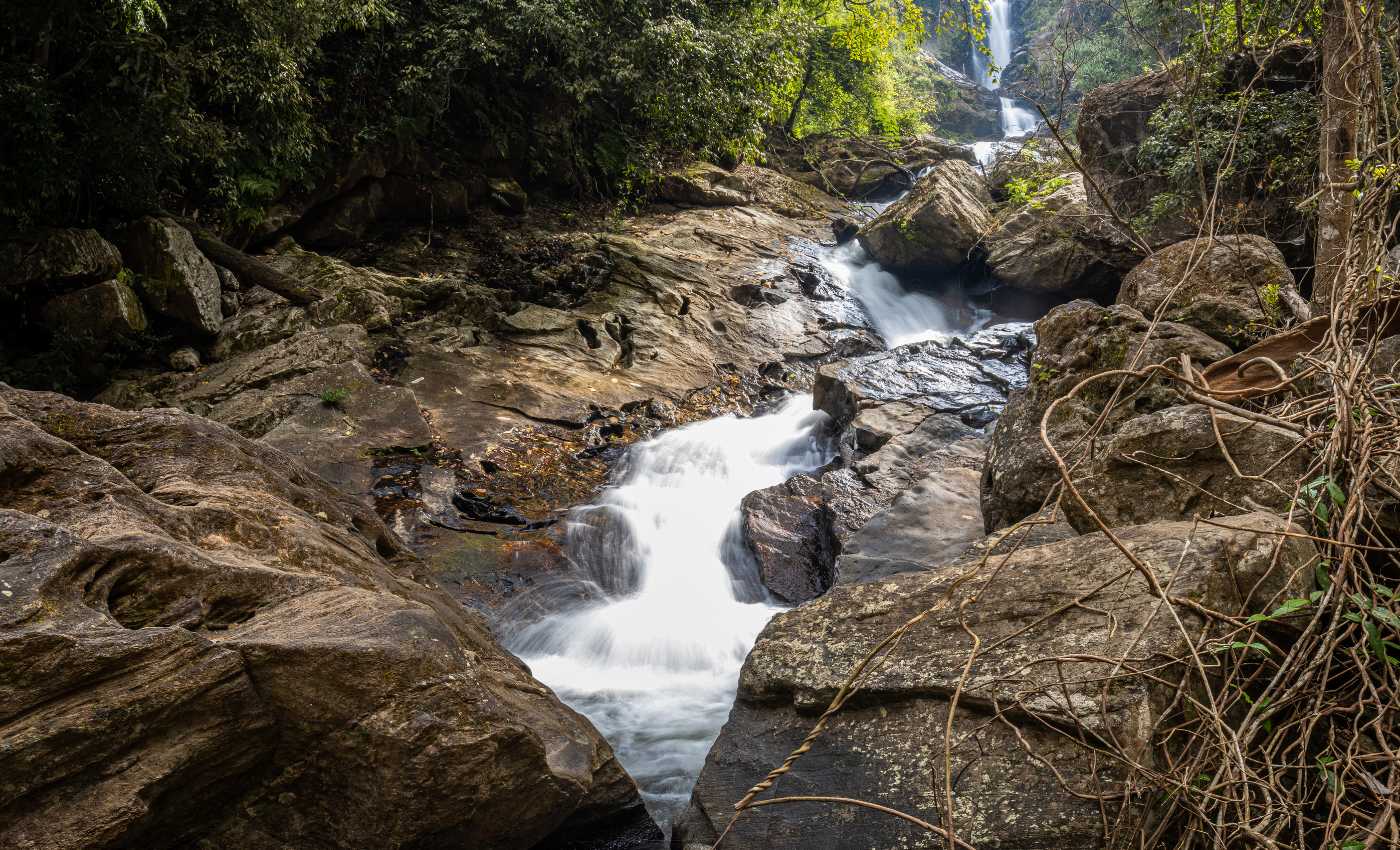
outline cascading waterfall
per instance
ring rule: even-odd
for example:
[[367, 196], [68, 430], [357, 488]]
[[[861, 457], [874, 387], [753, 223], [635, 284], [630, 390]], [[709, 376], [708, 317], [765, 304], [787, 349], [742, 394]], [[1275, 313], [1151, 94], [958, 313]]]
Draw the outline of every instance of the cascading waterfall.
[[897, 278], [874, 261], [857, 241], [853, 241], [824, 253], [821, 259], [824, 268], [860, 303], [871, 323], [889, 347], [932, 339], [946, 339], [958, 332], [943, 305], [930, 294], [907, 289]]
[[772, 414], [748, 418], [727, 416], [678, 428], [630, 449], [622, 482], [605, 490], [597, 504], [576, 509], [568, 518], [567, 551], [587, 579], [596, 601], [541, 620], [506, 638], [507, 645], [567, 703], [590, 718], [640, 785], [651, 812], [664, 829], [687, 801], [696, 776], [733, 703], [740, 666], [761, 629], [778, 609], [769, 601], [737, 532], [743, 496], [823, 465], [834, 455], [823, 433], [826, 414], [813, 411], [811, 395], [793, 396]]
[[[972, 51], [972, 64], [978, 84], [992, 91], [1000, 90], [1000, 75], [1011, 61], [1012, 53], [1011, 0], [988, 0], [986, 9], [987, 25], [987, 49], [991, 54], [990, 61], [984, 52], [975, 45]], [[1021, 138], [1034, 132], [1037, 128], [1037, 120], [1032, 112], [1016, 104], [1013, 98], [1002, 96], [1000, 100], [1000, 119], [1003, 136], [1008, 139]]]

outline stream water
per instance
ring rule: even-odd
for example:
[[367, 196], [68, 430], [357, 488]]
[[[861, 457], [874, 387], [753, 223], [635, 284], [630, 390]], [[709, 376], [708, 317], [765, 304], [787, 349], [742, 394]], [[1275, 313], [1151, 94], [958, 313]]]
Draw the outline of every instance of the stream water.
[[[741, 665], [761, 629], [779, 609], [765, 590], [739, 533], [741, 501], [747, 494], [825, 465], [834, 455], [823, 412], [813, 412], [811, 395], [796, 395], [767, 414], [746, 418], [729, 415], [675, 429], [629, 449], [616, 483], [603, 491], [596, 503], [574, 509], [566, 520], [566, 551], [576, 569], [575, 582], [555, 612], [503, 636], [508, 646], [567, 703], [590, 718], [639, 785], [651, 814], [665, 831], [687, 803], [706, 755], [731, 709]], [[913, 289], [875, 263], [856, 241], [822, 251], [821, 264], [857, 303], [888, 347], [973, 332], [989, 322], [990, 312], [972, 309], [955, 281], [931, 291]], [[992, 0], [989, 9], [989, 46], [995, 66], [1003, 68], [1010, 58], [1009, 0]], [[1035, 131], [1034, 116], [1003, 96], [1000, 112], [1005, 139]], [[973, 52], [979, 83], [995, 90], [998, 86], [984, 55]], [[976, 145], [978, 158], [992, 161], [996, 141]]]

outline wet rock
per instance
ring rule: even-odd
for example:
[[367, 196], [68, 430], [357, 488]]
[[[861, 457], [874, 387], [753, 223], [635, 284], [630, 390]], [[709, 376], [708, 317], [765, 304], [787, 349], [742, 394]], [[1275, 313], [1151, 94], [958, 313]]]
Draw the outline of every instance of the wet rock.
[[934, 166], [907, 195], [892, 205], [861, 230], [859, 239], [871, 256], [888, 270], [895, 272], [940, 271], [960, 266], [968, 260], [991, 224], [990, 199], [983, 180], [974, 167], [965, 161], [944, 161]]
[[881, 448], [893, 438], [914, 430], [930, 415], [929, 409], [921, 405], [902, 401], [894, 401], [888, 403], [862, 409], [850, 423], [857, 448], [867, 452], [873, 452]]
[[218, 333], [222, 318], [220, 299], [221, 284], [215, 268], [196, 247], [190, 233], [171, 219], [147, 217], [132, 223], [126, 230], [123, 254], [129, 266], [139, 274], [138, 283], [142, 300], [149, 309], [197, 333], [210, 336]]
[[824, 267], [818, 264], [794, 265], [792, 271], [803, 294], [812, 300], [831, 302], [844, 300], [849, 296]]
[[[979, 558], [863, 584], [837, 586], [819, 599], [772, 619], [743, 666], [735, 707], [706, 761], [686, 814], [676, 823], [672, 846], [709, 845], [733, 816], [732, 804], [798, 746], [856, 664], [890, 632], [930, 608], [865, 680], [862, 692], [833, 718], [813, 749], [776, 782], [774, 796], [831, 795], [873, 800], [935, 823], [943, 822], [945, 756], [956, 782], [951, 789], [958, 837], [977, 847], [1085, 848], [1102, 846], [1100, 806], [1068, 790], [1091, 787], [1110, 792], [1125, 779], [1122, 770], [1074, 743], [1077, 734], [1111, 737], [1131, 753], [1149, 753], [1148, 736], [1181, 676], [1111, 678], [1123, 633], [1136, 637], [1131, 656], [1151, 670], [1186, 651], [1180, 628], [1160, 611], [1160, 600], [1117, 548], [1098, 533], [1022, 550], [996, 562], [996, 580], [981, 572]], [[1291, 576], [1303, 572], [1313, 553], [1307, 543], [1278, 535], [1289, 526], [1274, 515], [1254, 514], [1232, 518], [1233, 530], [1163, 522], [1124, 529], [1123, 540], [1179, 598], [1235, 616], [1248, 615], [1302, 589]], [[860, 836], [860, 846], [940, 848], [945, 841], [882, 813], [842, 808], [838, 830], [829, 805], [796, 803], [751, 809], [736, 822], [723, 843], [732, 850], [782, 848], [832, 850], [851, 846], [851, 835]], [[1190, 635], [1218, 628], [1184, 603], [1175, 612]], [[942, 731], [949, 717], [949, 694], [962, 685], [950, 750], [945, 754]], [[969, 627], [982, 647], [969, 667]]]
[[1238, 350], [1248, 346], [1266, 334], [1268, 328], [1280, 326], [1289, 312], [1281, 293], [1296, 293], [1296, 284], [1281, 251], [1261, 236], [1244, 235], [1193, 239], [1171, 245], [1145, 259], [1125, 277], [1117, 299], [1150, 317], [1161, 311], [1164, 318], [1196, 328]]
[[116, 247], [101, 237], [94, 229], [39, 229], [0, 244], [0, 290], [27, 294], [36, 289], [54, 291], [68, 285], [102, 280], [116, 276], [122, 266], [122, 258]]
[[746, 545], [754, 556], [762, 582], [775, 597], [789, 605], [799, 604], [820, 595], [831, 585], [833, 556], [829, 530], [823, 507], [819, 482], [811, 476], [800, 475], [778, 485], [748, 494], [741, 504], [741, 534]]
[[[1312, 460], [1297, 434], [1271, 425], [1216, 411], [1214, 425], [1209, 407], [1193, 404], [1170, 407], [1128, 420], [1116, 432], [1075, 483], [1089, 505], [1110, 527], [1138, 524], [1159, 519], [1185, 519], [1194, 516], [1230, 515], [1244, 509], [1263, 509], [1286, 513], [1298, 482], [1305, 477]], [[1067, 518], [1080, 532], [1097, 531], [1099, 526], [1073, 500], [1065, 500]]]
[[739, 206], [753, 201], [753, 194], [739, 175], [709, 163], [701, 162], [667, 173], [661, 180], [657, 188], [657, 199], [685, 206]]
[[912, 343], [892, 350], [819, 367], [814, 388], [815, 405], [833, 417], [839, 427], [845, 427], [863, 408], [894, 401], [916, 404], [933, 412], [961, 413], [978, 420], [979, 410], [994, 414], [1006, 404], [1008, 393], [1026, 383], [1026, 360], [1030, 347], [1029, 324], [1008, 323], [983, 330], [970, 337]]
[[1055, 178], [1066, 182], [1047, 196], [1024, 205], [996, 225], [987, 235], [988, 265], [994, 275], [1008, 285], [1033, 292], [1070, 293], [1110, 290], [1117, 282], [1116, 270], [1106, 262], [1096, 244], [1105, 240], [1097, 237], [1098, 219], [1089, 212], [1082, 176], [1076, 173]]
[[178, 372], [192, 372], [200, 369], [201, 361], [198, 353], [193, 347], [182, 347], [171, 352], [167, 359], [171, 368]]
[[843, 216], [833, 219], [831, 227], [833, 236], [837, 245], [845, 244], [855, 238], [859, 231], [859, 223]]
[[122, 280], [110, 280], [52, 298], [42, 308], [41, 315], [45, 323], [55, 334], [70, 338], [82, 338], [99, 350], [104, 349], [114, 340], [143, 332], [147, 326], [147, 320], [136, 293]]
[[567, 708], [494, 642], [484, 622], [448, 598], [372, 513], [308, 473], [289, 456], [201, 418], [168, 411], [133, 413], [0, 386], [0, 547], [8, 556], [0, 566], [0, 663], [7, 745], [0, 753], [0, 844], [38, 849], [105, 846], [249, 848], [403, 846], [532, 847], [562, 827], [581, 829], [640, 810], [638, 791], [589, 722]]
[[[1175, 362], [1183, 352], [1199, 367], [1229, 355], [1229, 347], [1188, 326], [1169, 322], [1159, 323], [1148, 339], [1149, 320], [1126, 304], [1105, 308], [1087, 301], [1077, 301], [1057, 307], [1035, 324], [1036, 346], [1030, 366], [1029, 383], [1012, 393], [994, 431], [983, 472], [982, 509], [988, 532], [1038, 512], [1060, 476], [1040, 437], [1041, 419], [1051, 404], [1089, 376], [1136, 362], [1135, 369], [1152, 363]], [[1060, 405], [1047, 430], [1056, 446], [1068, 447], [1093, 424], [1114, 386], [1110, 381], [1091, 386], [1077, 399]], [[1106, 434], [1130, 417], [1179, 403], [1179, 395], [1154, 382], [1135, 395], [1127, 407], [1118, 407], [1105, 422]]]

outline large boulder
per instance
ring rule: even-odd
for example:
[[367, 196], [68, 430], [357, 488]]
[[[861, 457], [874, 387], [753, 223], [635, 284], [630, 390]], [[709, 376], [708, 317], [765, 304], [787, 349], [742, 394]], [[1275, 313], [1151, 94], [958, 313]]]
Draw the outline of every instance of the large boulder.
[[[1175, 519], [1236, 513], [1243, 509], [1263, 509], [1286, 513], [1298, 483], [1307, 473], [1311, 459], [1298, 433], [1219, 411], [1215, 413], [1202, 404], [1174, 406], [1133, 418], [1122, 424], [1090, 464], [1075, 476], [1076, 487], [1089, 505], [1109, 527], [1134, 525], [1159, 519]], [[1099, 527], [1072, 498], [1064, 501], [1067, 519], [1080, 531], [1096, 531]]]
[[122, 267], [122, 258], [116, 247], [104, 239], [93, 229], [41, 229], [0, 244], [0, 290], [24, 294], [33, 289], [53, 290], [74, 282], [98, 281], [115, 276]]
[[41, 313], [46, 325], [55, 333], [71, 339], [81, 339], [99, 349], [106, 348], [113, 340], [143, 332], [148, 324], [136, 293], [121, 279], [114, 279], [53, 297], [43, 307]]
[[215, 268], [196, 246], [190, 233], [172, 219], [147, 217], [130, 224], [126, 232], [123, 253], [130, 267], [139, 273], [138, 283], [143, 301], [154, 312], [169, 319], [198, 334], [212, 336], [218, 333], [222, 319], [220, 278]]
[[1028, 291], [1051, 293], [1082, 293], [1109, 290], [1118, 279], [1112, 260], [1114, 239], [1089, 211], [1082, 175], [1074, 173], [1055, 178], [1060, 185], [1044, 197], [1023, 205], [999, 221], [986, 235], [987, 263], [993, 274], [1004, 283]]
[[[951, 769], [955, 834], [973, 847], [1090, 849], [1105, 847], [1101, 805], [1077, 789], [1111, 792], [1125, 779], [1122, 767], [1076, 739], [1110, 738], [1132, 757], [1150, 757], [1155, 725], [1170, 708], [1185, 672], [1175, 665], [1188, 648], [1183, 635], [1224, 634], [1228, 625], [1202, 617], [1203, 609], [1244, 617], [1302, 591], [1296, 579], [1313, 557], [1310, 544], [1282, 534], [1289, 525], [1271, 514], [1234, 516], [1226, 529], [1186, 522], [1155, 523], [1122, 530], [1122, 540], [1172, 592], [1174, 616], [1115, 545], [1098, 533], [1019, 550], [985, 565], [977, 557], [867, 584], [837, 586], [820, 599], [772, 619], [743, 667], [735, 707], [706, 761], [688, 810], [674, 826], [673, 847], [709, 846], [734, 816], [733, 803], [796, 749], [860, 661], [894, 629], [924, 614], [871, 670], [859, 692], [766, 796], [835, 796], [877, 802], [936, 824], [946, 824], [944, 778]], [[832, 850], [851, 847], [942, 848], [945, 840], [886, 814], [861, 808], [797, 802], [751, 809], [737, 819], [724, 841], [724, 848]], [[953, 691], [961, 690], [950, 738], [944, 736]], [[980, 648], [969, 664], [973, 632]], [[1115, 659], [1131, 656], [1127, 669]]]
[[970, 259], [991, 222], [989, 207], [991, 201], [983, 180], [973, 165], [960, 160], [938, 162], [907, 194], [863, 228], [858, 238], [870, 255], [884, 267], [895, 272], [940, 271], [958, 267]]
[[[1013, 392], [993, 433], [983, 473], [982, 510], [988, 532], [1036, 513], [1061, 476], [1040, 438], [1041, 421], [1049, 406], [1087, 377], [1107, 370], [1175, 361], [1184, 353], [1199, 367], [1230, 355], [1230, 348], [1188, 325], [1159, 322], [1149, 335], [1151, 324], [1140, 312], [1123, 304], [1105, 308], [1082, 299], [1057, 307], [1035, 324], [1037, 346], [1032, 358], [1028, 386]], [[1107, 379], [1071, 401], [1060, 405], [1046, 431], [1061, 451], [1089, 430], [1114, 387]], [[1102, 425], [1109, 431], [1133, 415], [1177, 404], [1180, 398], [1166, 386], [1152, 381], [1133, 397], [1130, 405], [1117, 407]]]
[[891, 350], [822, 365], [818, 370], [814, 387], [814, 405], [832, 416], [838, 428], [843, 428], [865, 409], [899, 401], [922, 408], [927, 412], [954, 413], [979, 426], [992, 420], [1005, 404], [1010, 391], [1025, 384], [1027, 354], [1031, 344], [1029, 324], [1007, 323], [988, 328], [968, 337], [910, 343]]
[[822, 594], [832, 583], [833, 554], [830, 528], [823, 505], [819, 480], [807, 475], [799, 475], [781, 484], [750, 493], [742, 500], [740, 530], [744, 542], [755, 559], [760, 580], [776, 598], [787, 604], [799, 604]]
[[1168, 320], [1190, 325], [1238, 350], [1243, 349], [1280, 324], [1287, 310], [1285, 295], [1297, 293], [1294, 278], [1280, 250], [1260, 235], [1201, 237], [1177, 243], [1147, 257], [1124, 278], [1117, 299], [1150, 317], [1159, 313]]
[[[1154, 112], [1170, 100], [1182, 82], [1179, 69], [1167, 69], [1094, 88], [1085, 95], [1080, 107], [1077, 134], [1084, 173], [1098, 191], [1089, 193], [1089, 209], [1097, 215], [1108, 215], [1105, 202], [1124, 218], [1130, 220], [1149, 209], [1152, 198], [1168, 188], [1165, 177], [1140, 165], [1138, 155], [1140, 145], [1150, 134], [1149, 122]], [[1156, 244], [1169, 244], [1192, 234], [1189, 223], [1178, 220], [1158, 223], [1156, 233], [1146, 235]]]
[[171, 411], [129, 412], [0, 387], [0, 589], [0, 713], [5, 719], [0, 758], [0, 845], [38, 850], [86, 847], [423, 847], [531, 848], [552, 834], [616, 818], [642, 817], [637, 789], [591, 724], [562, 704], [493, 640], [485, 624], [435, 588], [425, 569], [372, 513], [305, 471], [292, 457], [201, 418]]

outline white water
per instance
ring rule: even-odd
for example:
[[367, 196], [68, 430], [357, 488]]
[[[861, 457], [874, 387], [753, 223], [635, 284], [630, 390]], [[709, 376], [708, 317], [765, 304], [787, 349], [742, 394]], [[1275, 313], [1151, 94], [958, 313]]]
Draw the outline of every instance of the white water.
[[[986, 54], [975, 46], [972, 51], [972, 62], [975, 76], [979, 85], [994, 91], [1001, 87], [1000, 75], [1012, 59], [1011, 0], [988, 0], [986, 9], [987, 23], [987, 52], [991, 53], [990, 62]], [[1038, 121], [1033, 113], [1017, 104], [1013, 98], [1000, 97], [1000, 123], [1004, 138], [1013, 139], [1029, 135], [1037, 129]]]
[[876, 330], [890, 348], [909, 343], [932, 339], [945, 339], [958, 332], [943, 306], [929, 294], [906, 289], [897, 278], [872, 259], [858, 241], [853, 240], [844, 245], [824, 253], [821, 259], [823, 265], [833, 278], [859, 301]]
[[772, 414], [745, 419], [730, 415], [676, 429], [630, 449], [622, 482], [605, 490], [597, 504], [577, 509], [569, 515], [568, 552], [601, 599], [535, 623], [507, 639], [508, 645], [567, 703], [590, 718], [639, 784], [653, 816], [665, 828], [687, 801], [696, 776], [731, 707], [742, 662], [763, 626], [778, 608], [768, 602], [748, 554], [736, 533], [743, 496], [826, 464], [833, 454], [820, 434], [827, 415], [813, 411], [811, 395], [794, 396]]

